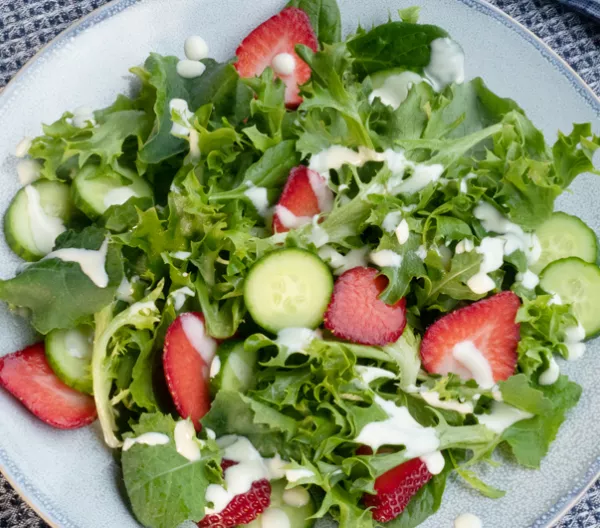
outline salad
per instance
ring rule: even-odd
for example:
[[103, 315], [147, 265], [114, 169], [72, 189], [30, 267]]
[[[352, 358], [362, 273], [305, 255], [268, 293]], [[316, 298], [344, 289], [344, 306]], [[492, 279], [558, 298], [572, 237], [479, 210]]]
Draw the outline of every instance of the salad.
[[[418, 24], [418, 8], [403, 9], [386, 23], [341, 38], [340, 12], [334, 0], [295, 0], [244, 38], [230, 63], [212, 60], [206, 42], [198, 35], [185, 40], [185, 59], [154, 54], [131, 70], [139, 79], [139, 90], [100, 110], [80, 108], [43, 127], [43, 135], [18, 144], [20, 188], [4, 217], [4, 232], [9, 246], [27, 262], [13, 278], [0, 281], [0, 298], [39, 332], [41, 342], [0, 359], [0, 384], [47, 425], [70, 430], [98, 421], [106, 444], [117, 451], [129, 504], [142, 526], [173, 528], [188, 520], [203, 527], [305, 528], [331, 517], [343, 528], [416, 527], [439, 508], [451, 473], [491, 500], [505, 494], [481, 480], [480, 466], [500, 463], [495, 454], [499, 446], [525, 468], [538, 468], [568, 413], [580, 398], [581, 388], [560, 371], [559, 359], [574, 360], [585, 354], [585, 340], [600, 332], [598, 247], [595, 233], [579, 218], [554, 210], [554, 201], [580, 173], [594, 172], [592, 157], [600, 143], [588, 124], [577, 124], [550, 146], [517, 103], [490, 92], [481, 78], [465, 79], [463, 50], [441, 27]], [[467, 511], [455, 521], [460, 528], [481, 526], [479, 520]]]

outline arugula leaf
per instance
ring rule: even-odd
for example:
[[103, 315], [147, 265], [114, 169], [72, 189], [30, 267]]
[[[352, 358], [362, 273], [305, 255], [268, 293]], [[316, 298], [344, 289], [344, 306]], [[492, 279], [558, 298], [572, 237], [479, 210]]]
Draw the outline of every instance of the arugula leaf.
[[[139, 521], [146, 526], [153, 528], [175, 528], [185, 521], [199, 522], [205, 515], [205, 496], [207, 487], [212, 483], [220, 483], [220, 454], [214, 442], [199, 441], [201, 457], [197, 460], [191, 461], [179, 454], [176, 448], [174, 433], [176, 423], [172, 417], [158, 414], [143, 414], [138, 423], [132, 427], [136, 437], [150, 432], [168, 436], [168, 443], [154, 446], [135, 444], [121, 454], [124, 482], [134, 512]], [[126, 436], [134, 439], [133, 433]]]
[[435, 39], [447, 37], [447, 32], [439, 27], [431, 25], [422, 25], [396, 21], [378, 26], [349, 40], [347, 46], [354, 59], [354, 70], [362, 76], [381, 70], [403, 67], [407, 69], [416, 68], [423, 68], [430, 63], [431, 51], [430, 44]]
[[[112, 242], [108, 244], [104, 266], [109, 279], [106, 287], [99, 287], [83, 271], [79, 263], [65, 261], [54, 257], [52, 253], [40, 261], [28, 265], [14, 278], [0, 281], [0, 299], [13, 305], [29, 309], [31, 313], [31, 322], [38, 332], [45, 334], [54, 329], [69, 329], [89, 321], [93, 314], [112, 302], [117, 288], [123, 277], [123, 264], [118, 246]], [[79, 233], [68, 231], [57, 237], [55, 249], [77, 248], [95, 251], [99, 250], [108, 236], [104, 229], [89, 227]]]
[[336, 0], [291, 0], [286, 6], [299, 8], [306, 12], [310, 19], [313, 28], [320, 42], [327, 44], [332, 44], [341, 40], [341, 18], [339, 8]]

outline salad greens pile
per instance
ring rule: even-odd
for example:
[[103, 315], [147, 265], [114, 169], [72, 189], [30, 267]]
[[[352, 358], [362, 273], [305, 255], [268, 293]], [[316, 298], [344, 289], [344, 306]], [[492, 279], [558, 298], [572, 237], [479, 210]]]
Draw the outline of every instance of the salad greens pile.
[[[476, 248], [489, 232], [473, 212], [480, 201], [490, 204], [526, 232], [532, 232], [552, 216], [555, 200], [580, 173], [593, 171], [592, 157], [600, 142], [589, 124], [577, 124], [550, 146], [517, 103], [492, 93], [480, 77], [436, 91], [428, 82], [415, 83], [397, 109], [370, 97], [375, 73], [396, 68], [422, 73], [431, 60], [431, 42], [449, 35], [440, 27], [417, 24], [418, 9], [403, 9], [397, 19], [343, 38], [336, 0], [291, 0], [309, 14], [320, 43], [319, 52], [300, 45], [296, 52], [310, 67], [313, 77], [300, 88], [304, 101], [296, 110], [285, 109], [284, 86], [269, 67], [256, 78], [240, 78], [233, 64], [204, 59], [206, 71], [192, 80], [177, 75], [177, 58], [151, 54], [142, 67], [131, 68], [141, 84], [135, 96], [120, 95], [110, 107], [95, 111], [87, 125], [79, 129], [68, 111], [34, 140], [28, 154], [41, 164], [41, 178], [70, 184], [83, 172], [87, 183], [117, 188], [139, 183], [146, 190], [100, 213], [89, 209], [76, 190], [69, 228], [56, 239], [55, 249], [80, 248], [105, 258], [106, 284], [98, 285], [78, 264], [50, 256], [28, 264], [12, 279], [0, 281], [0, 299], [26, 312], [38, 333], [92, 326], [95, 334], [90, 370], [95, 400], [106, 443], [118, 449], [126, 438], [152, 432], [174, 437], [177, 416], [165, 386], [161, 360], [166, 331], [181, 312], [202, 312], [208, 334], [221, 341], [236, 336], [259, 360], [253, 380], [244, 391], [219, 390], [202, 422], [200, 459], [183, 460], [173, 443], [147, 448], [137, 445], [122, 453], [123, 474], [134, 513], [145, 526], [172, 528], [187, 520], [198, 522], [205, 516], [207, 486], [223, 483], [220, 449], [211, 434], [246, 436], [265, 459], [280, 456], [291, 468], [311, 470], [295, 483], [307, 486], [317, 504], [316, 519], [330, 514], [345, 528], [378, 526], [360, 499], [374, 490], [374, 478], [408, 459], [404, 449], [381, 454], [357, 454], [354, 440], [367, 423], [388, 418], [375, 397], [383, 397], [407, 408], [420, 425], [436, 429], [446, 467], [414, 496], [404, 513], [386, 525], [395, 528], [415, 527], [439, 508], [448, 475], [453, 471], [476, 490], [493, 499], [504, 495], [478, 478], [475, 464], [496, 463], [493, 454], [498, 445], [507, 445], [517, 463], [537, 469], [582, 389], [562, 374], [551, 386], [537, 383], [555, 355], [569, 357], [564, 330], [579, 324], [572, 307], [537, 288], [527, 288], [518, 277], [529, 269], [525, 251], [515, 249], [491, 275], [497, 290], [513, 290], [521, 299], [517, 373], [489, 390], [456, 375], [438, 376], [422, 371], [418, 345], [427, 326], [442, 315], [488, 295], [476, 293], [466, 284], [479, 270], [485, 255], [477, 251], [456, 251], [456, 245], [468, 239]], [[364, 262], [369, 253], [390, 249], [402, 257], [400, 265], [380, 269], [390, 282], [380, 298], [390, 305], [406, 297], [408, 325], [399, 341], [380, 348], [340, 341], [328, 334], [309, 340], [300, 352], [260, 329], [247, 313], [242, 290], [249, 270], [262, 256], [282, 247], [299, 247], [320, 256], [339, 275], [349, 261]], [[269, 204], [275, 205], [292, 167], [313, 162], [320, 153], [336, 144], [354, 150], [401, 150], [409, 161], [444, 166], [443, 177], [413, 192], [399, 192], [388, 164], [372, 160], [360, 166], [347, 164], [331, 171], [328, 185], [335, 194], [334, 208], [321, 219], [283, 234], [272, 234], [269, 213], [256, 207], [248, 188], [265, 188]], [[477, 420], [494, 406], [500, 392], [503, 401], [529, 416], [498, 433]], [[475, 411], [467, 414], [429, 405], [420, 395], [423, 390], [436, 391], [442, 401], [473, 401]], [[392, 212], [407, 220], [410, 238], [402, 245], [384, 223]], [[380, 367], [395, 376], [362, 383], [359, 366]], [[190, 114], [169, 105], [173, 98], [186, 100]], [[191, 134], [178, 134], [174, 124], [193, 129]]]

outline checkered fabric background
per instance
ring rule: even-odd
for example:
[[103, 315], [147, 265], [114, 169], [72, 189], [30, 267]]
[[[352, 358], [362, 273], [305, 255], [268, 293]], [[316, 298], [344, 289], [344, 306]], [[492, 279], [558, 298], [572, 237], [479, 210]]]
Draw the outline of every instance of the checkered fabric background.
[[[494, 4], [537, 34], [566, 60], [596, 92], [600, 94], [600, 23], [593, 16], [600, 18], [600, 0], [561, 0], [564, 5], [560, 5], [554, 0], [489, 0]], [[0, 0], [0, 88], [5, 85], [35, 52], [75, 21], [104, 4], [108, 0]], [[47, 528], [46, 524], [24, 503], [5, 480], [0, 475], [0, 528]], [[593, 487], [574, 509], [565, 518], [558, 528], [587, 528], [600, 527], [600, 483]]]

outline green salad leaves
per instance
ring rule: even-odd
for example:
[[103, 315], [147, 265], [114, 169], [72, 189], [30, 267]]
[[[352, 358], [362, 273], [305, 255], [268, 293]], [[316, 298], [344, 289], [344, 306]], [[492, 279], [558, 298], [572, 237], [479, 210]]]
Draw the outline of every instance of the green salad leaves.
[[[569, 334], [579, 326], [572, 306], [526, 281], [533, 249], [522, 245], [504, 253], [495, 269], [488, 269], [481, 241], [514, 235], [529, 236], [553, 214], [555, 200], [580, 173], [595, 171], [591, 160], [600, 143], [588, 124], [577, 124], [550, 146], [516, 102], [492, 93], [480, 78], [438, 86], [426, 79], [436, 41], [454, 44], [443, 28], [417, 24], [418, 9], [401, 10], [401, 18], [342, 38], [341, 16], [335, 0], [291, 0], [288, 5], [306, 10], [319, 41], [318, 52], [299, 45], [296, 54], [311, 68], [311, 79], [301, 86], [302, 104], [296, 109], [285, 108], [285, 85], [268, 66], [257, 78], [241, 78], [233, 64], [204, 59], [205, 73], [191, 80], [177, 75], [177, 58], [151, 54], [143, 66], [132, 68], [141, 85], [134, 96], [119, 96], [112, 106], [97, 111], [79, 128], [68, 111], [34, 140], [28, 154], [41, 164], [41, 178], [70, 183], [79, 213], [65, 225], [52, 253], [24, 267], [14, 278], [0, 281], [0, 299], [26, 312], [39, 334], [93, 324], [95, 332], [91, 365], [94, 396], [105, 441], [111, 448], [122, 448], [123, 477], [133, 512], [145, 527], [174, 528], [183, 521], [199, 522], [205, 515], [207, 488], [223, 484], [222, 450], [215, 440], [230, 434], [247, 437], [263, 458], [281, 457], [288, 468], [305, 471], [295, 483], [310, 489], [317, 505], [313, 519], [332, 516], [342, 528], [380, 527], [362, 498], [375, 492], [375, 478], [414, 457], [402, 445], [368, 454], [355, 439], [370, 423], [388, 420], [390, 406], [405, 409], [416, 425], [434, 432], [445, 464], [412, 498], [401, 515], [384, 526], [414, 528], [438, 510], [450, 473], [491, 499], [504, 494], [479, 479], [477, 464], [493, 462], [497, 446], [507, 447], [515, 463], [537, 469], [565, 419], [581, 395], [581, 388], [562, 374], [549, 384], [541, 378], [558, 356], [571, 357]], [[408, 324], [399, 340], [382, 347], [344, 342], [318, 330], [299, 348], [263, 331], [247, 312], [243, 290], [250, 268], [267, 253], [284, 247], [305, 249], [321, 258], [336, 276], [371, 259], [388, 281], [380, 299], [391, 305], [406, 299]], [[242, 388], [213, 386], [213, 401], [195, 441], [199, 455], [192, 461], [178, 449], [176, 429], [180, 423], [166, 385], [161, 358], [167, 330], [181, 312], [201, 312], [208, 335], [218, 340], [237, 339], [256, 362], [253, 381]], [[491, 388], [453, 374], [435, 375], [421, 366], [420, 343], [428, 326], [444, 315], [501, 290], [512, 290], [522, 299], [516, 322], [521, 325], [515, 373]], [[272, 233], [272, 214], [291, 170], [302, 163], [322, 174], [334, 196], [332, 209], [284, 233]], [[99, 184], [122, 198], [91, 209], [82, 187]], [[86, 259], [100, 259], [106, 280], [97, 281], [67, 250], [83, 250]], [[407, 79], [405, 98], [395, 105], [386, 100], [382, 83]], [[484, 203], [504, 222], [494, 228], [475, 210]], [[501, 428], [492, 420], [499, 408], [516, 418]], [[347, 157], [338, 164], [322, 161], [333, 147]], [[471, 282], [483, 273], [493, 286], [481, 292]], [[397, 256], [378, 265], [376, 254]], [[136, 182], [151, 191], [137, 193]], [[406, 224], [403, 236], [397, 230], [401, 221]], [[136, 443], [144, 435], [154, 441]]]

